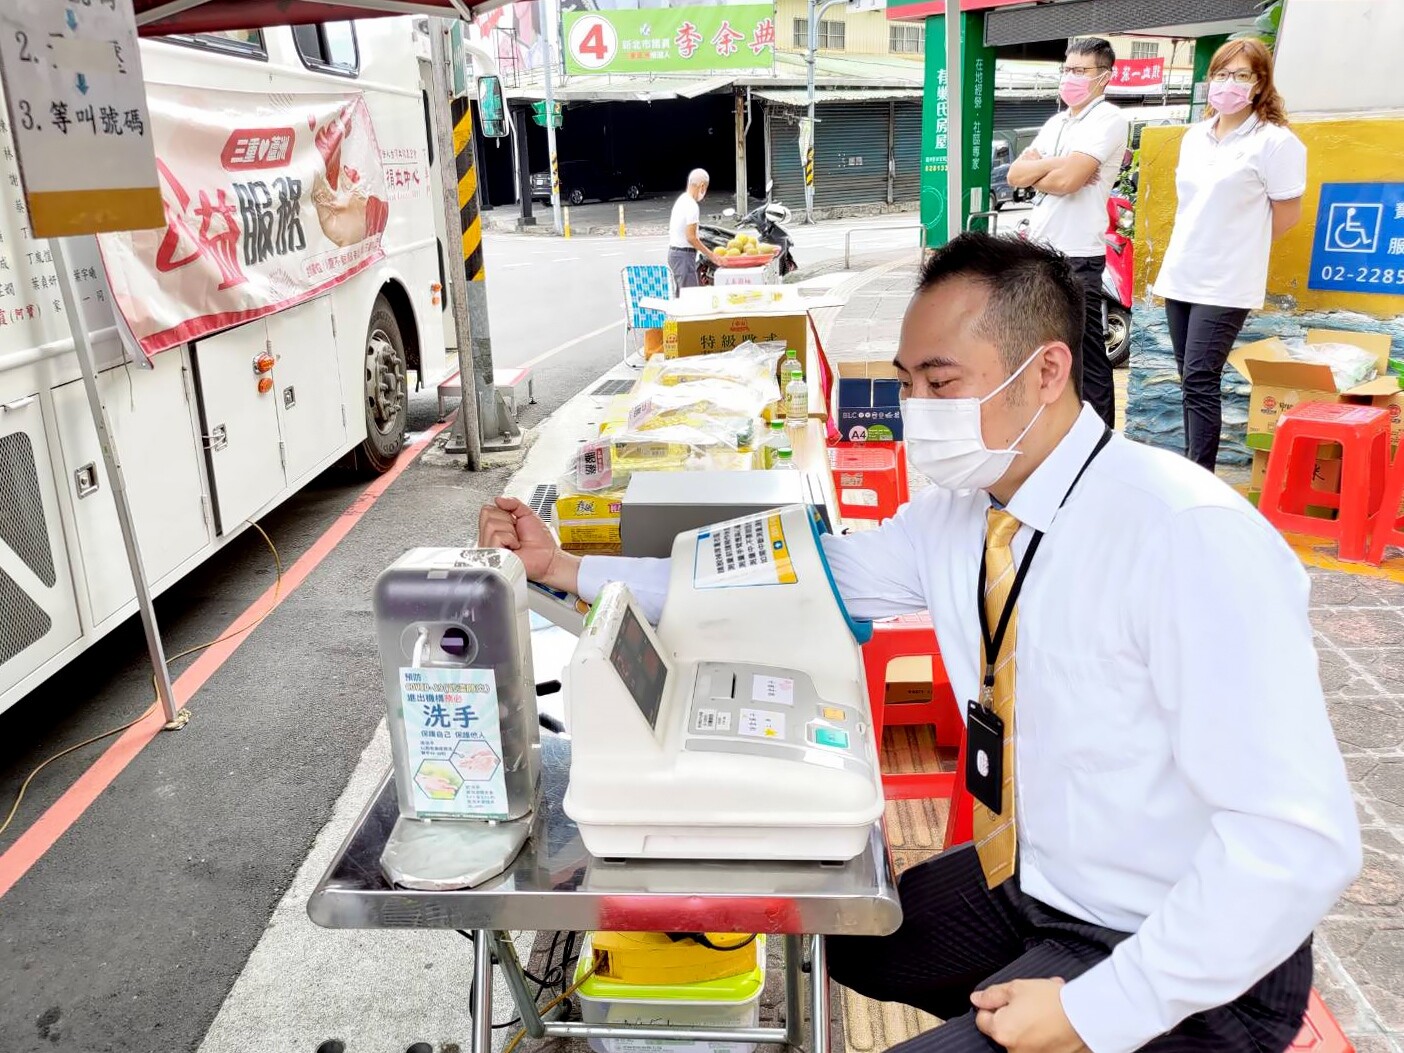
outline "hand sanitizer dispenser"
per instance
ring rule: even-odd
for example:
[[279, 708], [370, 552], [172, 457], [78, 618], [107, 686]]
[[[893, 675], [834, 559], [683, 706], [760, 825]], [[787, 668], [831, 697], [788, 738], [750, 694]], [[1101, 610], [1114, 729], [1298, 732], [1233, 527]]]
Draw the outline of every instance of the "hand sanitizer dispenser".
[[538, 726], [525, 571], [516, 556], [506, 551], [422, 548], [409, 551], [381, 574], [375, 587], [374, 606], [400, 817], [381, 859], [387, 878], [405, 887], [433, 889], [472, 887], [502, 871], [524, 844], [539, 789], [540, 762]]

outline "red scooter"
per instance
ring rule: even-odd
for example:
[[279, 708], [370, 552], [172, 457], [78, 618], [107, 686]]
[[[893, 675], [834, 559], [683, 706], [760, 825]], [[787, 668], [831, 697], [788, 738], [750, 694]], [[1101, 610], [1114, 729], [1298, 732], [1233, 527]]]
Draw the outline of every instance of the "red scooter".
[[1113, 195], [1107, 201], [1109, 224], [1104, 239], [1108, 248], [1102, 286], [1102, 309], [1107, 355], [1113, 367], [1124, 367], [1129, 361], [1131, 352], [1132, 300], [1134, 261], [1134, 202], [1124, 197]]

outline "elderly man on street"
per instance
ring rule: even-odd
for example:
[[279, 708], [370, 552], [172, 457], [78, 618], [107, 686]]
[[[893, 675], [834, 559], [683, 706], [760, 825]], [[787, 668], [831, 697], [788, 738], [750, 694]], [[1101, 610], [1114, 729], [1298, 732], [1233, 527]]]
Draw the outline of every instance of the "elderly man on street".
[[700, 203], [706, 195], [709, 184], [709, 174], [699, 167], [689, 174], [686, 190], [676, 201], [671, 212], [669, 231], [668, 265], [679, 289], [700, 285], [696, 255], [700, 253], [715, 262], [717, 257], [699, 238]]

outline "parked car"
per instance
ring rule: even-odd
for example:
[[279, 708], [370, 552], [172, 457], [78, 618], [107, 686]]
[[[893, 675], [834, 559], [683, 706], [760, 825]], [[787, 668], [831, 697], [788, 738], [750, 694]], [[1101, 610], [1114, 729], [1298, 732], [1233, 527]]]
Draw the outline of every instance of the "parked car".
[[1008, 181], [1009, 163], [996, 166], [991, 172], [990, 196], [993, 209], [999, 210], [1012, 203], [1032, 201], [1035, 191], [1030, 187], [1011, 187]]
[[[591, 161], [573, 160], [559, 162], [560, 193], [562, 202], [578, 205], [589, 199], [605, 201], [620, 198], [635, 200], [640, 197], [643, 189], [640, 182], [617, 170], [606, 169]], [[550, 201], [551, 183], [549, 171], [532, 173], [530, 180], [533, 200]]]

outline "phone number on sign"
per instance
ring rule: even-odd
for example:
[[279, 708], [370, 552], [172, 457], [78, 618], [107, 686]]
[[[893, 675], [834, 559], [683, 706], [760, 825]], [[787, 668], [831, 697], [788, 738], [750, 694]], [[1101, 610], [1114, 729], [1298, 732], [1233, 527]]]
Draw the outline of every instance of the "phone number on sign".
[[1325, 265], [1321, 268], [1319, 276], [1321, 281], [1332, 282], [1349, 281], [1364, 284], [1397, 284], [1404, 285], [1404, 267], [1394, 268], [1364, 267], [1348, 268], [1344, 266]]

